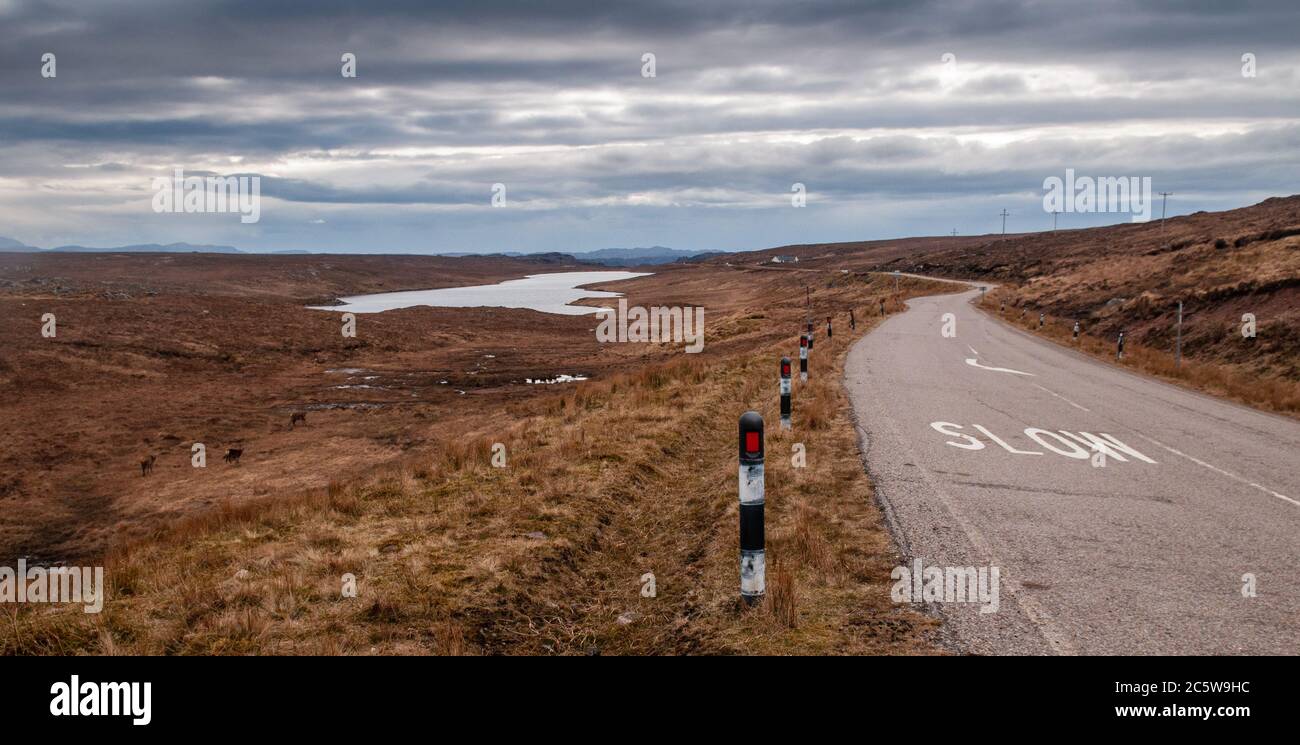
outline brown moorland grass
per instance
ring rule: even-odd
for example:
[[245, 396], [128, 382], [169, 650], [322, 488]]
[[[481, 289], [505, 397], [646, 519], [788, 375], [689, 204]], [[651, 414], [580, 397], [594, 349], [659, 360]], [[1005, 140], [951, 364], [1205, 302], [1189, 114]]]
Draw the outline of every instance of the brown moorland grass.
[[[445, 432], [436, 455], [392, 462], [368, 477], [315, 490], [222, 505], [116, 549], [106, 558], [107, 598], [103, 614], [85, 615], [78, 606], [19, 607], [0, 620], [0, 654], [934, 654], [935, 620], [889, 601], [890, 571], [898, 562], [862, 467], [840, 375], [847, 343], [878, 323], [878, 302], [893, 286], [878, 277], [815, 273], [813, 303], [819, 332], [808, 385], [795, 384], [793, 432], [777, 428], [777, 358], [793, 353], [803, 308], [733, 313], [710, 322], [708, 359], [686, 355], [524, 403], [504, 429]], [[738, 602], [736, 419], [751, 407], [766, 418], [768, 596], [761, 608], [745, 611]], [[948, 290], [934, 283], [909, 280], [902, 285], [905, 297]], [[835, 343], [824, 337], [824, 316], [836, 314]], [[345, 575], [356, 577], [357, 597], [341, 593]], [[505, 446], [506, 467], [492, 465], [496, 443]], [[858, 331], [850, 335], [845, 312], [857, 309]], [[796, 443], [804, 446], [807, 467], [795, 467]]]

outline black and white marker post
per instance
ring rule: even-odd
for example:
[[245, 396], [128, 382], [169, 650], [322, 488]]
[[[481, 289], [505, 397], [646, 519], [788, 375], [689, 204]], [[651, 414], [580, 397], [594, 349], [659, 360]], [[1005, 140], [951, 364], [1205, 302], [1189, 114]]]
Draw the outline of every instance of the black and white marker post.
[[1118, 336], [1117, 343], [1117, 359], [1123, 360], [1124, 344], [1124, 333], [1125, 332], [1121, 331]]
[[748, 607], [756, 604], [765, 593], [764, 468], [764, 424], [761, 415], [755, 411], [748, 411], [739, 418], [739, 446], [740, 590], [742, 599]]
[[800, 377], [801, 383], [806, 383], [808, 379], [808, 352], [809, 342], [806, 335], [800, 334]]
[[787, 357], [782, 357], [780, 364], [780, 425], [783, 430], [792, 430], [791, 415], [791, 360]]
[[1079, 336], [1080, 326], [1079, 322], [1075, 321], [1073, 328], [1073, 339], [1077, 340]]
[[814, 323], [810, 318], [807, 323], [807, 337], [808, 343], [807, 345], [810, 353], [812, 349], [814, 340]]

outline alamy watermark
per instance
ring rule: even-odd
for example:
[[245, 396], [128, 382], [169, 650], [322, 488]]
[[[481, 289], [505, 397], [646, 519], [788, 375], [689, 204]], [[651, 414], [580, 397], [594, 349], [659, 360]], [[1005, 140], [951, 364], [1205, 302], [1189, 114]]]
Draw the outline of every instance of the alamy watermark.
[[152, 204], [154, 213], [239, 213], [241, 224], [259, 223], [261, 210], [260, 176], [185, 176], [183, 168], [175, 168], [172, 177], [154, 177], [151, 183], [154, 194]]
[[1075, 169], [1066, 169], [1064, 179], [1054, 176], [1044, 179], [1043, 188], [1046, 192], [1043, 198], [1044, 211], [1050, 213], [1119, 213], [1128, 212], [1133, 214], [1132, 222], [1145, 222], [1150, 220], [1152, 213], [1152, 177], [1107, 177], [1075, 176]]
[[50, 689], [52, 696], [49, 708], [50, 714], [55, 717], [70, 716], [115, 716], [130, 717], [133, 725], [146, 726], [152, 721], [151, 710], [151, 682], [103, 682], [91, 681], [81, 682], [79, 675], [71, 675], [68, 682], [55, 682]]
[[981, 603], [980, 614], [996, 613], [999, 608], [999, 567], [950, 567], [924, 566], [920, 558], [914, 560], [912, 567], [898, 566], [891, 571], [890, 577], [896, 581], [891, 590], [891, 598], [894, 603], [951, 602]]
[[598, 343], [627, 342], [658, 343], [687, 342], [684, 352], [697, 353], [704, 349], [704, 309], [700, 307], [665, 307], [655, 306], [648, 308], [637, 306], [629, 308], [626, 299], [620, 299], [617, 308], [599, 308], [596, 315], [603, 317], [595, 331]]
[[15, 568], [0, 565], [0, 604], [11, 603], [81, 603], [86, 614], [102, 612], [104, 600], [103, 567], [50, 567], [38, 566], [28, 567], [25, 559], [19, 559]]

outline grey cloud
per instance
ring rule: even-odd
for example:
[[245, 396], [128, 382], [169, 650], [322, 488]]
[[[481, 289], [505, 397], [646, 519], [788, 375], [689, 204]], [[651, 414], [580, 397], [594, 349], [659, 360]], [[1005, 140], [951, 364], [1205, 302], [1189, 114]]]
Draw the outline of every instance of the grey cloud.
[[[34, 231], [70, 231], [44, 243], [103, 242], [116, 230], [130, 242], [183, 240], [269, 247], [309, 240], [338, 248], [363, 235], [409, 250], [430, 239], [479, 243], [461, 250], [553, 249], [559, 243], [657, 243], [758, 245], [801, 229], [800, 242], [924, 228], [922, 204], [962, 202], [981, 215], [987, 199], [1031, 199], [1043, 177], [1072, 167], [1151, 176], [1215, 203], [1293, 189], [1300, 118], [1300, 23], [1292, 0], [1219, 4], [1100, 0], [1081, 8], [1026, 0], [889, 2], [730, 0], [723, 2], [371, 2], [103, 2], [88, 4], [43, 0], [0, 5], [0, 214]], [[264, 195], [278, 204], [255, 232], [212, 222], [161, 221], [136, 209], [148, 175], [173, 167], [262, 174]], [[818, 220], [753, 216], [787, 202], [792, 181], [807, 183]], [[512, 201], [529, 211], [482, 211], [491, 182], [508, 183]], [[58, 79], [39, 78], [39, 57], [45, 50], [58, 53]], [[939, 55], [957, 54], [958, 81], [941, 82]], [[339, 54], [357, 52], [359, 78], [341, 79]], [[1258, 54], [1259, 77], [1241, 78], [1240, 54]], [[641, 53], [658, 56], [658, 77], [640, 78]], [[311, 227], [304, 210], [327, 210], [326, 225]], [[178, 225], [223, 233], [175, 236]], [[634, 197], [654, 207], [611, 206]], [[1204, 124], [1205, 132], [1186, 132], [1187, 121]], [[1065, 68], [1081, 79], [1054, 79]]]

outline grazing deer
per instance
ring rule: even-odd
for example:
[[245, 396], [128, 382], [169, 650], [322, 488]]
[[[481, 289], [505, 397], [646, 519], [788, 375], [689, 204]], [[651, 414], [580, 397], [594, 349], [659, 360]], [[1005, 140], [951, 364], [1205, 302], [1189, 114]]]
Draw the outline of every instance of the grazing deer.
[[242, 449], [237, 449], [231, 448], [224, 457], [223, 460], [228, 463], [233, 463], [238, 464], [243, 451]]
[[156, 455], [151, 454], [147, 458], [142, 460], [140, 463], [142, 474], [142, 478], [148, 475], [152, 472], [156, 459]]
[[305, 426], [306, 418], [306, 413], [301, 412], [291, 414], [290, 425], [290, 429], [292, 430], [295, 424], [299, 422], [303, 423]]

